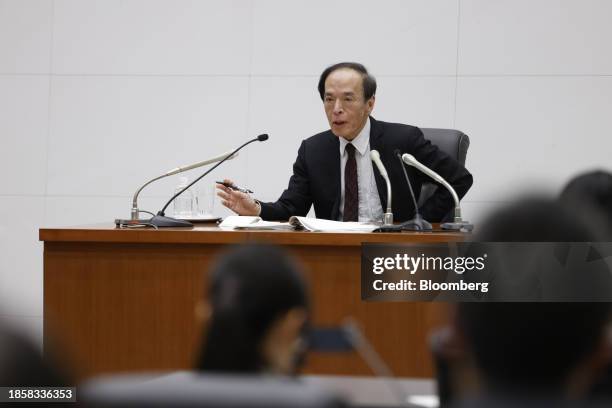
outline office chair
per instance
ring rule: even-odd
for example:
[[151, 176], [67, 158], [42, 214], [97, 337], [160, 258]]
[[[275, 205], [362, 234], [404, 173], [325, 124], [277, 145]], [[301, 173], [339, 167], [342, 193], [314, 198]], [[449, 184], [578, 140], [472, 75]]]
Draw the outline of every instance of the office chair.
[[[426, 128], [421, 128], [425, 138], [435, 145], [441, 150], [463, 165], [465, 165], [466, 157], [470, 142], [467, 135], [460, 131], [452, 129]], [[421, 207], [425, 201], [433, 195], [438, 187], [438, 185], [432, 181], [432, 182], [423, 183], [419, 198], [418, 206]]]

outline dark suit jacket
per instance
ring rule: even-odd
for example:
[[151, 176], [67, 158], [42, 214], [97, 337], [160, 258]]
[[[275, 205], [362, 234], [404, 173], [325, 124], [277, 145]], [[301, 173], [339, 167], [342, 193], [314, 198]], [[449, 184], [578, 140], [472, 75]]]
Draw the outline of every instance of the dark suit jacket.
[[[341, 191], [341, 183], [339, 139], [329, 130], [305, 139], [300, 146], [288, 187], [282, 194], [278, 201], [273, 203], [261, 203], [261, 217], [265, 220], [286, 220], [291, 216], [305, 216], [313, 203], [317, 218], [338, 220]], [[370, 149], [379, 151], [381, 159], [387, 170], [392, 187], [392, 208], [395, 221], [405, 221], [414, 217], [414, 207], [407, 184], [400, 163], [393, 151], [398, 148], [402, 153], [410, 153], [419, 161], [434, 170], [451, 184], [459, 196], [463, 197], [473, 183], [472, 175], [455, 160], [444, 153], [425, 139], [419, 128], [407, 125], [382, 122], [371, 118]], [[438, 188], [435, 194], [420, 209], [423, 217], [430, 222], [440, 222], [454, 207], [452, 197], [445, 188]], [[409, 166], [408, 171], [417, 200], [423, 181], [432, 181], [427, 176]], [[384, 212], [387, 202], [386, 183], [376, 168], [374, 168], [375, 179]]]

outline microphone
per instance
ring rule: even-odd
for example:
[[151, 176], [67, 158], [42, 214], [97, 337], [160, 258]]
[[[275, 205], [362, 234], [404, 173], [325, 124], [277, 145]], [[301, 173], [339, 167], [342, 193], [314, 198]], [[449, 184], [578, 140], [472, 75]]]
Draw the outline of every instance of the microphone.
[[205, 160], [194, 164], [178, 167], [173, 169], [164, 174], [163, 176], [169, 176], [184, 172], [193, 169], [198, 168], [202, 166], [218, 162], [226, 158], [230, 160], [237, 157], [240, 154], [236, 153], [231, 156], [231, 152], [227, 152], [211, 159]]
[[139, 216], [140, 210], [138, 209], [138, 205], [137, 201], [140, 193], [144, 188], [153, 182], [163, 178], [177, 174], [196, 168], [206, 165], [218, 162], [225, 159], [230, 160], [238, 156], [238, 152], [232, 155], [230, 151], [216, 157], [193, 164], [179, 167], [173, 169], [149, 181], [139, 188], [135, 193], [133, 197], [131, 213], [131, 221], [139, 221]]
[[374, 162], [380, 173], [386, 182], [387, 188], [387, 206], [383, 221], [383, 225], [388, 226], [393, 225], [392, 200], [392, 195], [391, 184], [386, 170], [380, 158], [380, 153], [376, 150], [371, 150], [370, 155], [372, 161]]
[[459, 202], [459, 197], [451, 185], [442, 177], [434, 171], [421, 163], [411, 154], [406, 153], [401, 156], [403, 161], [407, 164], [416, 168], [433, 179], [435, 181], [444, 186], [451, 194], [455, 203], [454, 218], [453, 222], [440, 224], [442, 229], [455, 230], [464, 232], [468, 232], [473, 229], [473, 225], [467, 222], [462, 220], [461, 214], [461, 210]]
[[419, 211], [418, 206], [410, 180], [402, 159], [401, 153], [399, 149], [395, 149], [394, 153], [400, 162], [401, 167], [403, 171], [404, 176], [409, 188], [410, 193], [413, 203], [415, 211], [414, 218], [401, 224], [401, 230], [418, 231], [431, 231], [432, 227], [430, 223], [422, 217]]
[[[247, 145], [256, 141], [266, 141], [270, 137], [266, 134], [262, 134], [246, 142], [231, 152], [200, 162], [190, 165], [175, 168], [162, 175], [150, 180], [137, 190], [134, 196], [130, 220], [126, 220], [116, 219], [114, 223], [118, 226], [143, 225], [149, 225], [156, 228], [161, 227], [192, 227], [193, 224], [184, 220], [180, 220], [169, 217], [165, 217], [164, 212], [170, 203], [185, 191], [224, 162], [233, 159], [238, 156], [238, 152]], [[173, 196], [156, 215], [147, 220], [140, 220], [138, 217], [139, 212], [137, 204], [137, 199], [138, 195], [142, 189], [151, 183], [162, 178], [213, 163], [218, 163], [208, 170]]]
[[[232, 156], [246, 146], [256, 141], [266, 141], [270, 137], [266, 134], [262, 134], [244, 143], [236, 149], [227, 157], [222, 160], [203, 174], [186, 186], [180, 191], [171, 197], [159, 212], [149, 221], [154, 225], [159, 224], [156, 226], [179, 226], [177, 225], [168, 225], [173, 223], [176, 221], [180, 222], [181, 224], [186, 221], [176, 219], [169, 217], [165, 217], [165, 210], [176, 198], [205, 176], [207, 175]], [[191, 227], [194, 224], [189, 223]]]

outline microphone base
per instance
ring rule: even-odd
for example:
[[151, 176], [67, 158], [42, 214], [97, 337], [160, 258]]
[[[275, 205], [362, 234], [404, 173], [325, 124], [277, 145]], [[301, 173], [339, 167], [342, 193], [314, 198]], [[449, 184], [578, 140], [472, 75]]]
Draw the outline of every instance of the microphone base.
[[458, 222], [449, 222], [441, 224], [441, 228], [445, 230], [457, 231], [462, 232], [470, 232], [474, 229], [474, 225], [469, 223], [469, 222], [464, 221], [460, 221]]
[[157, 215], [149, 219], [131, 219], [127, 220], [121, 219], [115, 219], [115, 223], [117, 227], [144, 226], [150, 226], [158, 228], [177, 227], [187, 228], [192, 228], [194, 225], [190, 222], [169, 217]]
[[432, 231], [432, 225], [418, 214], [413, 219], [400, 224], [390, 225], [384, 225], [374, 230], [373, 232], [392, 232], [415, 231]]
[[400, 224], [395, 224], [397, 225], [383, 225], [373, 230], [372, 232], [393, 232], [397, 233], [402, 232], [402, 228]]
[[192, 227], [194, 226], [191, 222], [184, 220], [177, 219], [170, 217], [155, 215], [149, 222], [153, 225], [160, 227]]
[[417, 214], [413, 219], [400, 224], [404, 230], [409, 231], [432, 231], [432, 225], [419, 214]]

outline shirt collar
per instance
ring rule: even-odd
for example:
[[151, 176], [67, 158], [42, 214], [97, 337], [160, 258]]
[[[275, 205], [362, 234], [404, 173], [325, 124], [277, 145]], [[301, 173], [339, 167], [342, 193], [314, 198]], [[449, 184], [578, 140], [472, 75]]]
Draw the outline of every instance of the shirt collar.
[[339, 137], [340, 143], [340, 155], [342, 156], [345, 152], [345, 148], [348, 143], [352, 143], [362, 157], [366, 152], [369, 142], [370, 131], [371, 127], [370, 122], [370, 118], [368, 118], [364, 126], [358, 135], [350, 142], [342, 137]]

